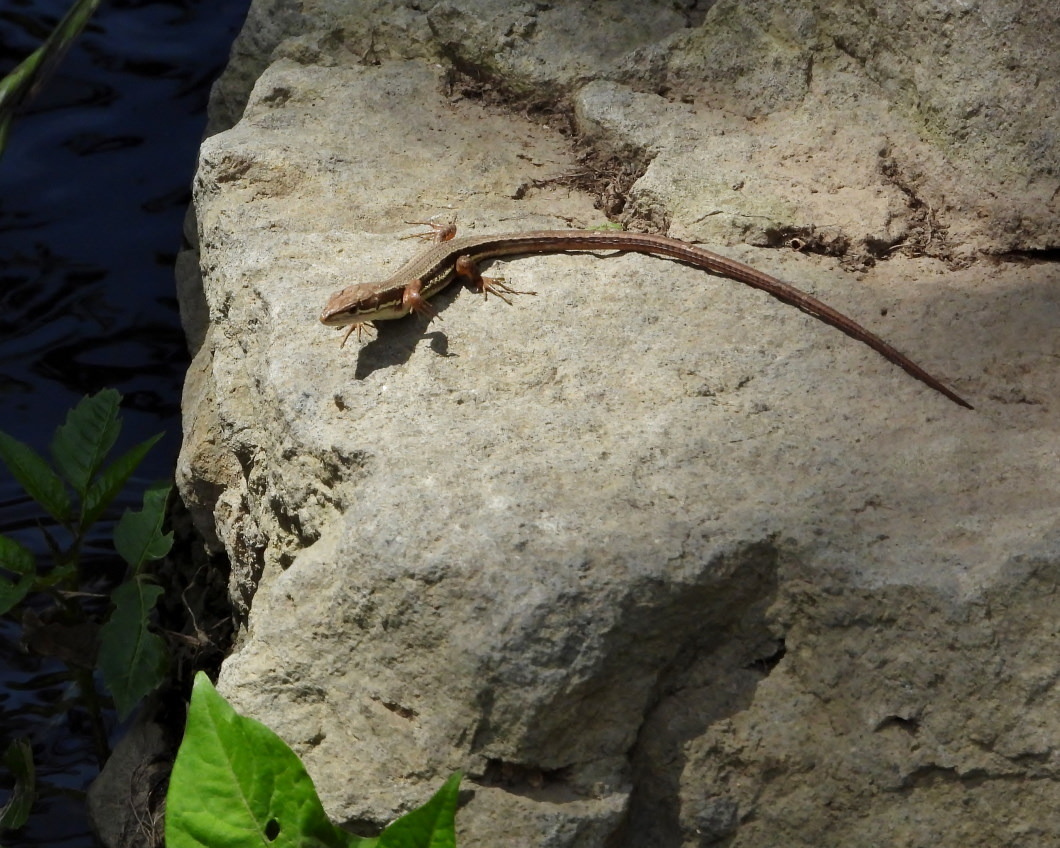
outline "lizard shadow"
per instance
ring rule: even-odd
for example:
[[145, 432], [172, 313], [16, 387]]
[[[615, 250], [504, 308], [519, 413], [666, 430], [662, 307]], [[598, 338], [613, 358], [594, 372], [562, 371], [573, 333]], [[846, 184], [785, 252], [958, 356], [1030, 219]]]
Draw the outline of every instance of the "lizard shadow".
[[[429, 339], [430, 348], [435, 354], [448, 358], [460, 355], [449, 351], [449, 341], [444, 329], [428, 332], [424, 331], [435, 321], [441, 321], [441, 315], [464, 289], [471, 289], [468, 285], [450, 285], [430, 300], [438, 315], [431, 319], [413, 315], [397, 320], [378, 321], [375, 325], [377, 334], [360, 348], [354, 379], [364, 380], [377, 370], [403, 364], [411, 358], [418, 342], [422, 339]], [[597, 250], [581, 250], [575, 251], [557, 250], [552, 252], [566, 255], [585, 254], [603, 258], [619, 255], [627, 251], [605, 249]], [[495, 260], [487, 259], [481, 270], [488, 270]], [[514, 292], [508, 294], [538, 294], [535, 292]], [[476, 294], [469, 290], [467, 294]]]
[[380, 321], [375, 324], [377, 332], [376, 336], [362, 346], [358, 352], [354, 379], [362, 381], [378, 370], [403, 364], [410, 359], [420, 341], [426, 339], [432, 351], [439, 356], [454, 357], [458, 355], [450, 352], [448, 336], [443, 329], [427, 331], [431, 323], [441, 320], [440, 315], [451, 304], [463, 287], [454, 287], [450, 290], [440, 293], [432, 299], [432, 305], [437, 309], [439, 316], [432, 318], [415, 315], [397, 320]]

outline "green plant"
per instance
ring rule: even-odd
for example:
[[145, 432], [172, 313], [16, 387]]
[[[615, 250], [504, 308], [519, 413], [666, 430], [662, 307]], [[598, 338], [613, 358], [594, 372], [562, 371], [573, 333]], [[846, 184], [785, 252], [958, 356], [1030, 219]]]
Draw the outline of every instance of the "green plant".
[[28, 819], [33, 800], [35, 776], [31, 747], [27, 739], [15, 739], [8, 747], [3, 756], [3, 763], [12, 774], [15, 780], [13, 792], [8, 802], [0, 808], [0, 832], [7, 829], [15, 830], [23, 826]]
[[296, 754], [263, 723], [241, 716], [217, 693], [203, 672], [197, 673], [184, 738], [175, 761], [166, 802], [165, 841], [168, 848], [236, 848], [316, 846], [330, 848], [455, 848], [455, 818], [461, 774], [455, 773], [426, 804], [391, 823], [377, 838], [358, 837], [338, 828], [327, 818], [312, 782]]
[[[82, 400], [56, 430], [50, 446], [50, 463], [28, 446], [0, 430], [0, 459], [17, 481], [56, 523], [52, 528], [42, 528], [52, 562], [39, 568], [32, 552], [14, 539], [0, 536], [0, 616], [22, 606], [24, 638], [30, 648], [65, 661], [78, 684], [80, 699], [90, 713], [98, 758], [102, 764], [109, 751], [93, 674], [98, 669], [121, 718], [127, 716], [141, 699], [161, 683], [165, 670], [165, 642], [148, 628], [152, 610], [162, 590], [143, 569], [146, 563], [167, 554], [173, 537], [161, 531], [170, 485], [149, 486], [143, 497], [142, 510], [126, 510], [112, 531], [115, 548], [128, 565], [125, 580], [111, 593], [108, 613], [100, 627], [97, 598], [83, 591], [92, 575], [84, 573], [82, 553], [89, 531], [97, 523], [161, 434], [140, 443], [107, 464], [107, 460], [121, 432], [120, 393], [109, 389]], [[6, 765], [16, 774], [19, 810], [32, 779], [32, 761], [25, 765], [29, 746], [4, 756]], [[16, 818], [0, 816], [0, 827], [11, 827]], [[25, 604], [29, 595], [35, 595], [33, 606]]]
[[[82, 590], [88, 578], [80, 559], [88, 533], [122, 489], [160, 435], [147, 439], [107, 463], [120, 434], [119, 393], [106, 389], [80, 402], [56, 431], [50, 445], [50, 463], [27, 445], [0, 430], [0, 461], [55, 522], [54, 529], [42, 528], [53, 563], [47, 568], [38, 568], [32, 551], [13, 539], [0, 536], [0, 615], [24, 605], [23, 619], [48, 636], [44, 642], [71, 667], [94, 721], [101, 761], [106, 757], [106, 741], [92, 674], [98, 669], [121, 718], [164, 679], [166, 654], [164, 640], [148, 628], [152, 611], [163, 590], [144, 570], [145, 564], [169, 553], [173, 534], [161, 532], [170, 485], [149, 486], [141, 510], [126, 510], [113, 529], [114, 547], [128, 565], [126, 579], [111, 592], [108, 614], [88, 646], [78, 644], [94, 623]], [[171, 777], [164, 828], [168, 848], [242, 848], [246, 846], [317, 846], [321, 848], [455, 848], [455, 821], [460, 775], [455, 773], [426, 804], [393, 822], [376, 838], [357, 837], [330, 823], [307, 773], [294, 752], [263, 724], [236, 714], [200, 671], [196, 676], [186, 730]], [[18, 828], [26, 821], [33, 798], [34, 768], [29, 742], [16, 739], [2, 757], [16, 781], [9, 803], [0, 808], [0, 830]], [[42, 614], [25, 605], [29, 596], [44, 594], [52, 603]]]
[[40, 47], [31, 54], [0, 81], [0, 155], [2, 155], [14, 115], [19, 106], [26, 102], [39, 88], [50, 71], [55, 67], [83, 29], [101, 0], [77, 0]]

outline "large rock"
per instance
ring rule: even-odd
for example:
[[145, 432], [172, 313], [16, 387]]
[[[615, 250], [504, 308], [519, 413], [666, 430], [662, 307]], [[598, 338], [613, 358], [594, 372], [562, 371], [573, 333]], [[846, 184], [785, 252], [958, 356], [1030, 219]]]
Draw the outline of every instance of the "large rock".
[[[179, 486], [208, 544], [227, 551], [246, 630], [219, 683], [235, 706], [274, 727], [304, 758], [331, 816], [355, 827], [377, 826], [426, 799], [452, 769], [464, 769], [475, 794], [460, 815], [461, 845], [618, 846], [933, 844], [944, 846], [1060, 843], [1055, 739], [1060, 732], [1053, 599], [1060, 560], [1057, 442], [1058, 273], [1032, 251], [1056, 249], [1057, 87], [1060, 57], [1052, 5], [982, 3], [948, 14], [926, 1], [841, 13], [813, 4], [720, 3], [687, 18], [667, 2], [524, 4], [494, 2], [293, 4], [275, 0], [252, 9], [235, 64], [216, 97], [218, 127], [236, 120], [242, 81], [263, 68], [240, 121], [204, 142], [195, 191], [197, 254], [182, 258], [181, 297], [196, 355], [187, 386]], [[621, 222], [703, 243], [801, 286], [861, 321], [954, 385], [977, 409], [962, 410], [842, 334], [743, 285], [648, 256], [534, 256], [493, 264], [515, 288], [538, 291], [510, 306], [463, 292], [440, 296], [441, 321], [402, 320], [347, 348], [315, 320], [329, 293], [352, 282], [384, 278], [417, 249], [409, 222], [457, 211], [464, 233], [607, 224], [597, 202]]]

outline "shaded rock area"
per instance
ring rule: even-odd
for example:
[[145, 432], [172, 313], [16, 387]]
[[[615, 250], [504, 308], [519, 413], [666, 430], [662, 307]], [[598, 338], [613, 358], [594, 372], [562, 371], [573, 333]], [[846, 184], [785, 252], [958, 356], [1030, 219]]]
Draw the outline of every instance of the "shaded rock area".
[[[452, 770], [464, 769], [470, 798], [458, 817], [461, 846], [1060, 845], [1056, 596], [1060, 551], [1057, 412], [1060, 305], [1058, 14], [1049, 3], [712, 3], [268, 2], [255, 3], [215, 98], [195, 184], [195, 220], [177, 281], [194, 359], [185, 390], [185, 437], [177, 483], [206, 544], [232, 560], [231, 595], [244, 629], [218, 683], [237, 708], [269, 724], [302, 755], [331, 817], [365, 834], [426, 799]], [[414, 221], [455, 216], [463, 233], [616, 225], [696, 241], [793, 283], [862, 322], [958, 389], [977, 409], [962, 410], [842, 334], [745, 286], [677, 263], [638, 255], [534, 255], [490, 264], [524, 295], [511, 306], [452, 289], [436, 298], [441, 317], [390, 322], [345, 346], [316, 317], [333, 290], [390, 275], [419, 248]]]

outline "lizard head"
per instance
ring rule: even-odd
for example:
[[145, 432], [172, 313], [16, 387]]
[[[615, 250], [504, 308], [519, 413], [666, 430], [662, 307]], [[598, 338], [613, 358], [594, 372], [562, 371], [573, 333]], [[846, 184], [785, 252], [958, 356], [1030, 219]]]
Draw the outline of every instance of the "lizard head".
[[330, 297], [320, 317], [320, 322], [328, 326], [339, 327], [376, 320], [400, 317], [409, 310], [402, 309], [401, 290], [395, 297], [393, 293], [381, 288], [378, 284], [362, 283], [345, 288]]

